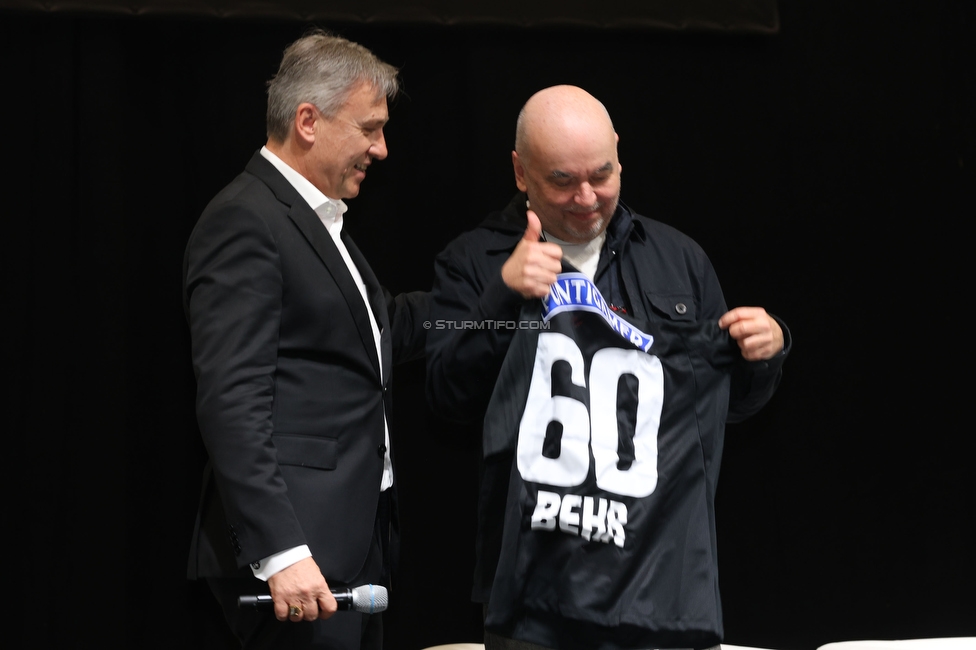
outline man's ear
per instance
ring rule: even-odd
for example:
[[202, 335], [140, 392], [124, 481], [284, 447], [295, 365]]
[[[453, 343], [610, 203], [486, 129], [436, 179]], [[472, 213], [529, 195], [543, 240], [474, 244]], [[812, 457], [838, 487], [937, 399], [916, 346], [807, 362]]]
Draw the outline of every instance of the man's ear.
[[298, 142], [305, 143], [310, 146], [315, 140], [316, 127], [320, 116], [318, 109], [311, 103], [306, 102], [301, 104], [297, 107], [294, 122], [294, 128]]
[[527, 191], [527, 186], [524, 179], [525, 171], [521, 162], [519, 155], [516, 151], [512, 151], [512, 159], [516, 182], [518, 189], [523, 192]]
[[[619, 153], [618, 155], [617, 168], [617, 172], [618, 174], [622, 173], [622, 165], [619, 161]], [[614, 133], [615, 139], [615, 143], [619, 145], [619, 136], [616, 132]]]

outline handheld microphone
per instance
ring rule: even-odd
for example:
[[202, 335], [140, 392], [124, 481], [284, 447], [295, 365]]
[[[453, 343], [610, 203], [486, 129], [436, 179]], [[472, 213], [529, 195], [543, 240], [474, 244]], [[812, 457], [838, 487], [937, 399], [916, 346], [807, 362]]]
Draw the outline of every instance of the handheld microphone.
[[[352, 610], [363, 613], [370, 614], [381, 612], [388, 608], [388, 593], [386, 587], [369, 584], [350, 589], [338, 590], [331, 590], [340, 611]], [[238, 607], [252, 606], [261, 609], [272, 609], [274, 605], [271, 595], [243, 595], [238, 598]]]

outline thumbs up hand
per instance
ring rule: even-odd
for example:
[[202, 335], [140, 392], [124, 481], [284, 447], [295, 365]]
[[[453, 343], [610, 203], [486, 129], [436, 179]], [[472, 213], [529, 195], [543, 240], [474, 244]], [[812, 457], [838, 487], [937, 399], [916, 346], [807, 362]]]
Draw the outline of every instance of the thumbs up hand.
[[527, 210], [528, 223], [525, 233], [513, 252], [502, 268], [502, 278], [506, 285], [527, 299], [542, 298], [548, 294], [552, 283], [556, 281], [556, 276], [561, 270], [562, 249], [557, 244], [539, 241], [542, 229], [538, 216], [531, 210]]

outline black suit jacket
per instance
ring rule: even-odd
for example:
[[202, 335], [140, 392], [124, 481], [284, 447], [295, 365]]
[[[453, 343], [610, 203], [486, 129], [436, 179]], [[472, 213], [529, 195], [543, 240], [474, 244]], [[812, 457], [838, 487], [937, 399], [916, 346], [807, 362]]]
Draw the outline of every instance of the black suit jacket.
[[346, 584], [363, 568], [374, 527], [385, 448], [384, 412], [391, 422], [391, 365], [422, 355], [425, 333], [420, 324], [427, 316], [428, 294], [414, 293], [393, 298], [379, 284], [362, 254], [344, 231], [342, 238], [365, 283], [370, 304], [381, 331], [382, 375], [367, 311], [360, 293], [328, 231], [311, 208], [277, 170], [257, 152], [242, 173], [209, 203], [190, 236], [184, 262], [184, 299], [191, 335], [193, 367], [197, 378], [197, 419], [209, 458], [189, 560], [188, 577], [250, 575], [249, 563], [305, 543], [331, 586]]

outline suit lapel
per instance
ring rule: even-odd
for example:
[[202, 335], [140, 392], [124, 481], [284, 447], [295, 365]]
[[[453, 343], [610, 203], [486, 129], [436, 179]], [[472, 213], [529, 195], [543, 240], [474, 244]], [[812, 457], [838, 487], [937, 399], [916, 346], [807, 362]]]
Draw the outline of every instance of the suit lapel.
[[[246, 169], [267, 184], [278, 200], [289, 207], [288, 216], [299, 229], [331, 274], [345, 300], [356, 323], [359, 335], [372, 365], [379, 377], [380, 369], [368, 313], [359, 290], [330, 234], [309, 205], [267, 159], [257, 152], [249, 162]], [[349, 253], [366, 283], [368, 296], [371, 291], [371, 283], [379, 285], [358, 249], [355, 256]], [[374, 310], [379, 324], [386, 322]], [[389, 357], [384, 347], [384, 358]], [[371, 307], [376, 308], [371, 297]], [[350, 241], [344, 237], [347, 247]]]
[[383, 363], [383, 374], [384, 382], [391, 376], [392, 352], [392, 341], [389, 329], [389, 316], [387, 310], [386, 297], [382, 287], [365, 258], [345, 229], [342, 230], [341, 237], [351, 258], [359, 270], [365, 284], [371, 309], [376, 319], [380, 333], [381, 347]]

